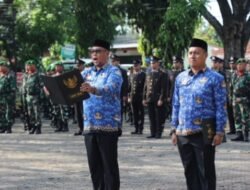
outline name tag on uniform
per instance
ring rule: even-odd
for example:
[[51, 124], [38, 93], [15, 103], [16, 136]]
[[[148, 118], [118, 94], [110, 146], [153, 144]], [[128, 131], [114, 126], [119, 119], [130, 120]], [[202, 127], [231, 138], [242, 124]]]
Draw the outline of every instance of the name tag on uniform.
[[181, 82], [181, 85], [187, 85], [189, 81], [189, 79], [188, 78], [184, 78]]
[[204, 77], [200, 79], [200, 82], [204, 84], [208, 81], [208, 78], [206, 77]]

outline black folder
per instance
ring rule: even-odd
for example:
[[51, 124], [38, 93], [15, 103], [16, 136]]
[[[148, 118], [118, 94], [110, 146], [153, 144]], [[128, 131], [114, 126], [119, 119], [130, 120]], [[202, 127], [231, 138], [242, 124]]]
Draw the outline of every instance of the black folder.
[[58, 104], [66, 105], [70, 105], [85, 99], [89, 98], [89, 94], [85, 92], [81, 92], [80, 89], [81, 84], [84, 82], [79, 70], [74, 69], [76, 70], [69, 71], [57, 76], [47, 76], [43, 75], [41, 76], [45, 86], [49, 92], [49, 96], [53, 103]]
[[211, 118], [209, 119], [204, 119], [202, 122], [202, 127], [203, 139], [205, 144], [212, 144], [214, 136], [215, 136], [216, 132], [216, 123], [215, 119]]

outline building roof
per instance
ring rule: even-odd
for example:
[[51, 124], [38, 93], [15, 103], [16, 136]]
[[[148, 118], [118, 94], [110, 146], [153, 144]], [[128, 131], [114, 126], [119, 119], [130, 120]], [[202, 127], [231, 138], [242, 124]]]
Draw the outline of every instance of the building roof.
[[113, 45], [111, 48], [112, 49], [120, 49], [133, 48], [137, 48], [138, 46], [139, 34], [127, 34], [125, 35], [117, 35], [114, 40]]

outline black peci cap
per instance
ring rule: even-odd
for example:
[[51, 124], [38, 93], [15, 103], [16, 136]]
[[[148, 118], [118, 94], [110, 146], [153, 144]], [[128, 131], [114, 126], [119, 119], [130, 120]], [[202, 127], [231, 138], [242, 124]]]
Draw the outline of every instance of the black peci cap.
[[208, 47], [207, 43], [203, 40], [195, 38], [193, 38], [189, 47], [199, 47], [203, 49], [207, 52]]
[[96, 39], [93, 43], [92, 47], [93, 46], [96, 46], [106, 48], [104, 49], [110, 50], [110, 43], [104, 40], [98, 39]]

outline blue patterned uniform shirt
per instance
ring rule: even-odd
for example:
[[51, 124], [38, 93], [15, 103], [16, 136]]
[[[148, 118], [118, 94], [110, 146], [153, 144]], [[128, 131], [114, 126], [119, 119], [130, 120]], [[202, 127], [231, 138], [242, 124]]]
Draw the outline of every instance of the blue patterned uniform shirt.
[[109, 64], [106, 64], [102, 69], [98, 70], [94, 67], [83, 71], [82, 74], [84, 81], [88, 83], [96, 88], [95, 94], [90, 94], [90, 98], [83, 101], [84, 115], [84, 133], [97, 133], [114, 132], [118, 132], [118, 127], [121, 127], [121, 112], [120, 93], [122, 82], [122, 78], [120, 70], [116, 67]]
[[214, 118], [216, 121], [216, 134], [223, 134], [227, 119], [226, 106], [226, 85], [223, 76], [216, 72], [215, 72], [208, 68], [207, 68], [194, 75], [190, 69], [179, 74], [176, 80], [173, 101], [172, 122], [173, 130], [175, 130], [177, 135], [189, 135], [197, 133], [201, 131], [201, 120], [206, 119]]

